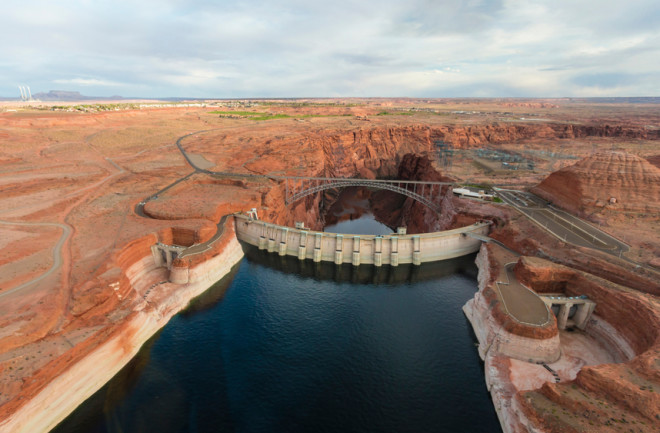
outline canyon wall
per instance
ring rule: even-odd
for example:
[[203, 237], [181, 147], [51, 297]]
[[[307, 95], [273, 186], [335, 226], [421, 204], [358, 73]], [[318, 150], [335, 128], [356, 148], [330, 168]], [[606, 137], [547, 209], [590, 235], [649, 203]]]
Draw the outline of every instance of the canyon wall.
[[596, 303], [594, 313], [618, 330], [633, 350], [635, 356], [640, 355], [656, 346], [660, 346], [660, 314], [654, 308], [658, 303], [648, 295], [623, 287], [601, 278], [536, 257], [522, 257], [515, 268], [516, 275], [520, 281], [538, 292], [545, 292], [562, 293], [566, 296], [580, 296], [585, 295]]
[[540, 138], [549, 139], [571, 139], [589, 137], [633, 138], [651, 140], [660, 140], [660, 131], [632, 126], [586, 125], [569, 125], [557, 123], [527, 124], [495, 124], [488, 125], [461, 126], [455, 125], [432, 126], [420, 125], [400, 127], [361, 128], [357, 130], [319, 135], [315, 134], [305, 135], [303, 139], [312, 146], [321, 146], [325, 158], [323, 170], [316, 174], [331, 177], [349, 177], [382, 178], [396, 176], [404, 155], [410, 153], [421, 155], [435, 150], [435, 141], [445, 141], [458, 148], [480, 147]]
[[535, 257], [521, 257], [515, 268], [517, 279], [541, 293], [561, 293], [567, 296], [585, 295], [597, 303], [595, 314], [587, 325], [586, 333], [603, 345], [618, 363], [583, 366], [577, 373], [576, 379], [557, 383], [549, 381], [537, 388], [520, 388], [515, 383], [515, 362], [510, 358], [533, 362], [535, 358], [524, 359], [516, 349], [523, 347], [535, 354], [545, 354], [547, 340], [532, 340], [519, 337], [521, 329], [514, 328], [506, 329], [505, 318], [497, 312], [498, 300], [492, 291], [500, 264], [494, 257], [493, 245], [484, 244], [477, 258], [479, 269], [479, 292], [464, 307], [464, 311], [471, 323], [479, 342], [479, 354], [485, 362], [486, 381], [504, 431], [510, 433], [537, 431], [549, 432], [584, 431], [615, 432], [618, 423], [637, 425], [642, 432], [653, 431], [660, 423], [660, 397], [654, 390], [660, 386], [660, 374], [656, 364], [660, 354], [660, 303], [652, 296], [617, 285], [607, 280]]
[[528, 325], [518, 322], [507, 313], [496, 286], [503, 264], [498, 262], [493, 256], [493, 249], [498, 247], [488, 244], [483, 244], [477, 258], [479, 289], [474, 298], [468, 301], [463, 309], [471, 324], [479, 341], [479, 353], [483, 360], [490, 349], [516, 359], [549, 362], [555, 362], [559, 357], [559, 339], [556, 320], [542, 326], [536, 326]]
[[562, 208], [582, 216], [588, 216], [593, 212], [602, 210], [613, 211], [642, 212], [650, 214], [660, 214], [660, 169], [643, 158], [624, 152], [601, 152], [583, 159], [572, 165], [551, 174], [531, 191]]
[[[166, 270], [154, 266], [150, 248], [156, 240], [156, 236], [149, 236], [133, 241], [122, 250], [118, 257], [118, 264], [122, 267], [121, 292], [132, 291], [137, 302], [133, 313], [119, 326], [114, 328], [101, 342], [90, 347], [81, 346], [64, 361], [67, 366], [49, 381], [39, 381], [39, 377], [32, 378], [34, 382], [44, 383], [30, 400], [3, 405], [3, 412], [12, 414], [0, 422], [0, 430], [5, 431], [31, 433], [37, 431], [47, 431], [53, 428], [78, 406], [108, 381], [135, 356], [140, 347], [191, 301], [228, 273], [243, 256], [243, 251], [236, 238], [232, 224], [228, 224], [222, 236], [212, 249], [200, 255], [190, 266], [190, 283], [183, 285], [167, 283], [154, 284], [163, 280]], [[40, 374], [50, 375], [45, 371]]]
[[[167, 283], [167, 270], [154, 266], [150, 248], [156, 241], [187, 245], [208, 240], [215, 232], [217, 220], [224, 214], [256, 207], [265, 220], [291, 226], [296, 221], [305, 221], [308, 226], [318, 229], [323, 226], [323, 198], [319, 195], [310, 196], [288, 207], [284, 204], [284, 186], [274, 181], [249, 186], [241, 181], [197, 179], [189, 184], [183, 183], [145, 206], [145, 212], [160, 221], [144, 220], [130, 215], [117, 226], [126, 233], [116, 245], [120, 250], [113, 263], [99, 267], [76, 265], [64, 320], [72, 329], [83, 324], [95, 333], [25, 379], [19, 390], [0, 410], [0, 429], [11, 431], [37, 431], [49, 428], [100, 386], [130, 359], [144, 341], [196, 296], [224, 274], [241, 258], [242, 252], [230, 227], [210, 250], [185, 262], [175, 261], [175, 272], [186, 272], [186, 286]], [[588, 136], [660, 140], [660, 131], [631, 126], [544, 124], [531, 122], [523, 124], [412, 126], [363, 126], [350, 130], [343, 126], [327, 131], [321, 129], [274, 138], [272, 143], [256, 142], [256, 146], [241, 146], [243, 153], [229, 151], [223, 146], [209, 146], [199, 154], [222, 153], [223, 158], [237, 158], [235, 165], [219, 158], [217, 162], [229, 168], [263, 174], [272, 171], [292, 172], [299, 153], [309, 152], [309, 159], [302, 159], [297, 174], [336, 177], [394, 177], [430, 180], [444, 179], [420, 155], [433, 153], [435, 140], [443, 140], [459, 148], [489, 146], [531, 139], [570, 139]], [[438, 215], [411, 199], [374, 195], [374, 201], [381, 205], [379, 216], [406, 223], [411, 233], [452, 228], [487, 217], [499, 224], [510, 216], [498, 205], [487, 205], [455, 198], [445, 190], [437, 194], [444, 210]], [[553, 330], [530, 330], [515, 323], [501, 310], [496, 295], [485, 282], [494, 279], [492, 265], [485, 263], [485, 253], [479, 258], [488, 269], [480, 277], [480, 293], [472, 305], [471, 319], [478, 322], [484, 352], [493, 345], [521, 357], [520, 348], [533, 346], [543, 354], [543, 341], [554, 341]], [[183, 162], [178, 154], [155, 165], [152, 173], [137, 178], [130, 167], [139, 172], [144, 161], [126, 159], [119, 161], [133, 177], [120, 187], [132, 189], [142, 181], [146, 191], [159, 183], [148, 176], [175, 176], [173, 167]], [[15, 124], [30, 128], [58, 126], [63, 121], [47, 113], [37, 119], [25, 119]], [[91, 126], [114, 114], [91, 116], [75, 114], [65, 122], [67, 126]], [[651, 378], [657, 354], [637, 357], [630, 363]], [[599, 385], [596, 371], [584, 376], [584, 386], [596, 390]], [[125, 156], [117, 149], [108, 154], [131, 159], [140, 154], [127, 147]], [[638, 351], [649, 344], [648, 336], [629, 343]], [[108, 196], [119, 194], [120, 185], [108, 183]], [[640, 197], [650, 206], [658, 202], [656, 195]], [[79, 239], [89, 234], [77, 226], [75, 236]], [[333, 192], [325, 194], [326, 204], [333, 202]], [[25, 337], [17, 334], [15, 344], [24, 344]], [[534, 241], [526, 239], [530, 251], [536, 251]], [[139, 112], [126, 112], [126, 116], [148, 116]], [[501, 330], [503, 338], [495, 338], [493, 329]], [[160, 145], [172, 147], [169, 136]], [[595, 266], [586, 259], [582, 266]], [[17, 164], [19, 159], [2, 159]], [[94, 216], [88, 221], [103, 221]], [[22, 184], [14, 181], [11, 188]], [[634, 399], [644, 394], [631, 394]], [[624, 272], [617, 276], [625, 280]]]

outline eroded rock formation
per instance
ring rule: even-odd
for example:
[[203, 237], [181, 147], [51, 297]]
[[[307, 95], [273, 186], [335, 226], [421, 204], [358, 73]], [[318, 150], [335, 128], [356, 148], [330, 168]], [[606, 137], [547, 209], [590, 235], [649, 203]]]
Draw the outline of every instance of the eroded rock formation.
[[[285, 207], [283, 185], [273, 180], [251, 183], [196, 174], [145, 205], [146, 218], [133, 213], [137, 203], [180, 178], [190, 175], [192, 170], [172, 143], [192, 131], [209, 131], [188, 136], [183, 145], [204, 160], [207, 168], [243, 174], [281, 174], [306, 176], [379, 177], [400, 176], [413, 179], [444, 179], [429, 160], [439, 139], [459, 148], [485, 146], [523, 151], [531, 142], [537, 151], [566, 145], [581, 147], [578, 138], [589, 137], [599, 143], [627, 143], [621, 139], [659, 140], [660, 131], [643, 126], [657, 121], [649, 115], [637, 122], [584, 118], [579, 126], [567, 123], [576, 114], [561, 107], [551, 108], [553, 121], [525, 122], [514, 116], [499, 122], [500, 112], [482, 117], [454, 116], [448, 111], [431, 114], [414, 111], [412, 116], [372, 116], [368, 122], [349, 116], [359, 111], [361, 116], [376, 114], [382, 105], [411, 101], [380, 101], [366, 108], [303, 109], [304, 114], [343, 116], [263, 122], [246, 119], [220, 119], [207, 108], [176, 108], [95, 113], [33, 112], [0, 114], [0, 163], [4, 167], [0, 184], [4, 221], [30, 221], [34, 228], [3, 226], [2, 271], [15, 262], [23, 271], [4, 280], [0, 294], [47, 271], [53, 258], [50, 253], [63, 229], [39, 224], [54, 221], [72, 230], [62, 246], [62, 266], [35, 287], [2, 298], [0, 407], [0, 429], [39, 431], [46, 415], [61, 418], [126, 362], [145, 340], [241, 257], [230, 229], [205, 253], [173, 260], [173, 273], [184, 273], [189, 285], [168, 283], [168, 270], [156, 267], [150, 249], [157, 242], [186, 245], [210, 240], [222, 215], [256, 207], [263, 219], [288, 226], [299, 220], [316, 229], [323, 227], [322, 197], [316, 194]], [[620, 263], [562, 244], [505, 206], [458, 199], [445, 191], [437, 193], [443, 210], [439, 216], [412, 200], [372, 196], [381, 213], [408, 225], [409, 232], [447, 229], [485, 218], [493, 220], [493, 236], [520, 253], [542, 256], [652, 294], [660, 287], [650, 276], [630, 272]], [[631, 347], [644, 352], [627, 363], [588, 369], [575, 381], [578, 391], [631, 411], [637, 423], [653, 427], [650, 411], [657, 409], [657, 401], [651, 399], [647, 409], [628, 409], [622, 401], [641, 406], [657, 387], [658, 355], [651, 332], [639, 332], [640, 338], [631, 337]], [[573, 390], [572, 385], [538, 387], [530, 402], [519, 400], [531, 430], [570, 431], [568, 424], [554, 425], [548, 407]], [[642, 320], [656, 320], [646, 312], [638, 318], [624, 312], [644, 306], [645, 297], [602, 287], [619, 303], [602, 309], [609, 318], [621, 313], [630, 320], [613, 323], [635, 334]], [[543, 265], [527, 263], [527, 278], [541, 287], [540, 279], [569, 293], [568, 271], [551, 268], [549, 278]], [[493, 309], [493, 323], [511, 333], [527, 333], [503, 313], [495, 291], [484, 289], [482, 311]], [[584, 190], [578, 200], [558, 190], [574, 181], [558, 181], [547, 191], [586, 212], [601, 198], [598, 191]], [[511, 393], [516, 391], [505, 380], [514, 361], [491, 357], [487, 369], [489, 387], [499, 383]], [[632, 158], [604, 164], [635, 169], [631, 181], [637, 186], [656, 179], [654, 172]], [[618, 202], [623, 209], [656, 209], [657, 189], [653, 196], [637, 190], [630, 203]], [[618, 185], [616, 169], [603, 178], [608, 188], [624, 190], [628, 184]], [[597, 297], [601, 283], [575, 277]], [[482, 285], [495, 271], [483, 257]], [[539, 107], [526, 103], [507, 109], [522, 114]], [[525, 336], [538, 342], [545, 331], [553, 339], [554, 328]], [[593, 190], [599, 187], [596, 181], [577, 179]], [[589, 411], [605, 413], [598, 402], [587, 407]], [[69, 392], [65, 404], [53, 405], [65, 392]], [[501, 382], [495, 381], [492, 371], [504, 371]], [[583, 407], [579, 401], [555, 408]], [[575, 153], [582, 155], [591, 150], [591, 143]], [[540, 368], [537, 380], [550, 380]], [[559, 159], [548, 162], [548, 167], [564, 164]], [[577, 408], [566, 411], [577, 416]]]
[[656, 392], [660, 387], [660, 369], [657, 364], [660, 354], [660, 304], [655, 297], [633, 291], [600, 278], [537, 258], [522, 258], [517, 269], [518, 276], [536, 290], [562, 291], [568, 296], [586, 295], [597, 303], [595, 315], [618, 330], [620, 336], [618, 340], [595, 322], [587, 326], [587, 333], [591, 333], [614, 352], [618, 350], [627, 362], [619, 364], [607, 364], [584, 367], [578, 373], [575, 381], [557, 384], [547, 383], [539, 390], [518, 393], [517, 399], [525, 414], [549, 431], [599, 431], [610, 432], [621, 431], [621, 427], [634, 431], [655, 431], [660, 424], [660, 395]]
[[660, 213], [660, 169], [641, 157], [623, 152], [600, 152], [584, 159], [570, 166], [553, 173], [531, 191], [569, 211], [585, 216], [598, 211], [633, 211], [654, 214]]

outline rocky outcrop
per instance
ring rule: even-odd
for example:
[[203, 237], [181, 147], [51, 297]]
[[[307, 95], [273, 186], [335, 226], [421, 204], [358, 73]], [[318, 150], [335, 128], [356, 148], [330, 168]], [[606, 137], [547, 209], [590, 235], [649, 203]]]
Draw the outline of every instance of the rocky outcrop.
[[476, 261], [479, 268], [479, 292], [465, 305], [464, 310], [473, 327], [480, 343], [479, 352], [483, 359], [487, 351], [492, 348], [508, 356], [524, 360], [533, 359], [548, 362], [555, 361], [559, 356], [559, 343], [557, 325], [553, 315], [553, 320], [546, 325], [538, 326], [529, 325], [519, 322], [508, 313], [504, 305], [496, 282], [499, 280], [504, 264], [494, 257], [493, 250], [498, 247], [488, 244], [483, 244]]
[[489, 236], [522, 254], [529, 256], [538, 256], [568, 267], [587, 272], [620, 285], [658, 296], [660, 292], [660, 281], [654, 273], [643, 268], [639, 268], [632, 271], [629, 263], [607, 253], [582, 247], [567, 248], [565, 244], [526, 218], [521, 216], [516, 219], [506, 221], [504, 226], [495, 225]]
[[486, 383], [503, 429], [506, 433], [527, 432], [526, 424], [528, 419], [512, 407], [517, 391], [511, 380], [510, 373], [511, 357], [532, 362], [551, 362], [556, 360], [559, 355], [559, 337], [555, 320], [543, 327], [533, 327], [516, 322], [505, 310], [498, 292], [497, 282], [504, 263], [496, 257], [498, 247], [491, 244], [483, 244], [477, 257], [479, 292], [464, 305], [463, 310], [471, 324], [479, 343], [478, 349], [480, 357], [484, 360]]
[[[285, 173], [311, 176], [335, 177], [388, 178], [396, 175], [405, 154], [428, 155], [436, 151], [436, 142], [442, 141], [456, 148], [466, 148], [492, 146], [541, 138], [548, 140], [571, 139], [590, 136], [603, 137], [631, 137], [647, 139], [660, 139], [660, 132], [634, 126], [582, 125], [569, 125], [558, 123], [496, 123], [473, 125], [439, 125], [415, 124], [394, 126], [383, 124], [345, 128], [314, 130], [307, 132], [288, 132], [287, 134], [249, 137], [241, 136], [238, 143], [234, 144], [238, 156], [248, 146], [258, 143], [258, 149], [251, 150], [258, 155], [245, 163], [243, 158], [237, 161], [231, 160], [216, 169], [241, 167], [251, 173]], [[228, 158], [225, 154], [212, 157], [213, 147], [226, 149], [227, 142], [235, 138], [224, 133], [196, 139], [196, 144], [186, 144], [186, 149], [191, 152], [205, 154], [207, 158], [219, 160]], [[299, 159], [299, 165], [294, 169], [282, 161]], [[253, 134], [265, 134], [265, 130]]]
[[[105, 338], [93, 338], [93, 344], [80, 344], [64, 358], [57, 359], [58, 366], [52, 365], [33, 376], [26, 388], [31, 385], [38, 388], [32, 390], [24, 389], [33, 396], [25, 401], [13, 400], [2, 406], [2, 414], [12, 414], [0, 423], [0, 431], [23, 432], [46, 431], [51, 429], [113, 376], [134, 357], [140, 347], [193, 299], [227, 274], [243, 256], [243, 251], [235, 236], [232, 224], [228, 224], [222, 237], [212, 248], [189, 263], [191, 276], [189, 284], [181, 285], [167, 283], [158, 285], [158, 290], [153, 290], [154, 284], [162, 278], [162, 268], [154, 268], [149, 247], [156, 240], [152, 236], [134, 241], [123, 250], [118, 260], [123, 269], [123, 274], [129, 287], [142, 298], [131, 315], [119, 326], [106, 333]], [[59, 374], [52, 377], [52, 371], [59, 369]], [[62, 399], [62, 391], [66, 389], [66, 399]]]
[[653, 298], [618, 285], [601, 278], [535, 257], [522, 257], [516, 267], [515, 271], [519, 280], [538, 292], [545, 292], [562, 293], [568, 296], [580, 296], [585, 295], [597, 304], [594, 313], [618, 329], [638, 356], [656, 345], [660, 346], [660, 311], [655, 307], [660, 306]]
[[[173, 137], [197, 130], [213, 128], [218, 117], [199, 109], [184, 113], [181, 108], [142, 111], [132, 110], [91, 114], [52, 112], [0, 113], [0, 138], [10, 144], [0, 159], [8, 174], [24, 171], [28, 179], [38, 171], [49, 176], [26, 183], [19, 174], [4, 183], [4, 192], [16, 199], [11, 205], [3, 202], [5, 209], [17, 206], [12, 217], [65, 221], [75, 230], [70, 242], [62, 249], [66, 254], [63, 279], [49, 290], [61, 292], [62, 306], [30, 289], [30, 295], [5, 321], [4, 333], [22, 345], [36, 341], [25, 351], [4, 351], [1, 374], [4, 380], [0, 402], [0, 431], [42, 430], [101, 384], [154, 332], [193, 296], [235, 260], [241, 252], [230, 238], [224, 238], [204, 255], [174, 262], [174, 271], [185, 272], [186, 286], [167, 283], [167, 269], [155, 268], [149, 247], [157, 241], [186, 245], [208, 241], [222, 215], [256, 206], [264, 220], [290, 225], [299, 220], [316, 229], [323, 226], [322, 198], [315, 194], [287, 207], [284, 203], [284, 187], [272, 179], [259, 184], [195, 175], [147, 204], [145, 211], [158, 220], [147, 220], [125, 211], [169, 182], [189, 174], [191, 169], [172, 144]], [[420, 116], [385, 116], [365, 122], [350, 117], [302, 119], [265, 122], [219, 120], [217, 131], [190, 135], [185, 146], [218, 170], [245, 173], [363, 177], [367, 178], [397, 176], [402, 163], [411, 178], [427, 171], [430, 164], [405, 159], [407, 154], [432, 155], [439, 139], [457, 148], [522, 146], [532, 139], [545, 143], [591, 136], [609, 142], [611, 138], [658, 140], [660, 133], [656, 129], [628, 124], [612, 125], [580, 118], [577, 124], [545, 122], [504, 122], [488, 124], [474, 117], [448, 120], [442, 116], [424, 114]], [[446, 194], [441, 199], [443, 212], [438, 216], [411, 200], [385, 208], [410, 221], [408, 231], [451, 228], [488, 214], [489, 210], [478, 203], [462, 202]], [[483, 289], [473, 315], [476, 320], [490, 313], [484, 326], [502, 330], [503, 344], [518, 341], [534, 345], [544, 340], [500, 316], [496, 294]], [[609, 381], [600, 388], [596, 374], [585, 376], [580, 392], [591, 388], [596, 395], [619, 392], [635, 404], [643, 400], [627, 385]], [[44, 306], [49, 305], [48, 320], [53, 320], [52, 334], [35, 337], [16, 325], [16, 319], [36, 323], [44, 320]], [[648, 350], [625, 366], [634, 366], [635, 378], [652, 376], [658, 357]], [[537, 254], [544, 244], [526, 230], [509, 234], [521, 251]], [[582, 250], [550, 250], [554, 260], [567, 256], [585, 269], [606, 263], [583, 258]], [[486, 367], [506, 368], [507, 362], [487, 358]], [[494, 218], [498, 227], [509, 217], [504, 210]], [[629, 279], [637, 287], [648, 285], [646, 279]], [[611, 274], [625, 283], [626, 274], [618, 270]], [[625, 370], [605, 372], [611, 380], [616, 373], [625, 377]], [[52, 359], [39, 349], [53, 346]], [[24, 352], [38, 358], [39, 364], [31, 364]], [[340, 108], [331, 114], [350, 114], [351, 110]], [[640, 381], [640, 389], [648, 393], [648, 382]], [[33, 203], [22, 203], [29, 192]], [[541, 407], [529, 419], [543, 412]], [[67, 176], [51, 176], [58, 171]], [[638, 125], [658, 123], [652, 120]]]
[[553, 173], [531, 191], [558, 206], [582, 216], [588, 216], [595, 211], [629, 211], [656, 214], [660, 212], [660, 169], [642, 158], [625, 152], [601, 152], [588, 157], [570, 166]]
[[646, 158], [650, 163], [659, 168], [660, 168], [660, 155], [653, 155], [655, 156], [650, 156]]
[[[546, 382], [538, 388], [518, 389], [512, 376], [515, 353], [507, 352], [510, 348], [506, 345], [517, 332], [503, 331], [501, 319], [497, 319], [497, 298], [488, 293], [498, 267], [492, 246], [484, 246], [477, 259], [479, 270], [479, 293], [463, 307], [480, 343], [479, 353], [485, 361], [486, 381], [503, 428], [506, 433], [535, 431], [552, 432], [576, 432], [587, 431], [610, 432], [621, 431], [618, 427], [627, 425], [634, 427], [633, 431], [654, 432], [660, 424], [660, 399], [656, 391], [660, 388], [660, 370], [657, 365], [660, 354], [660, 304], [654, 297], [634, 291], [586, 273], [534, 257], [521, 257], [514, 270], [519, 280], [539, 292], [561, 293], [567, 296], [586, 295], [597, 303], [595, 314], [585, 331], [606, 347], [622, 363], [596, 365], [582, 367], [574, 381], [556, 383]], [[531, 342], [526, 342], [527, 347], [537, 350]]]
[[[573, 383], [547, 383], [539, 390], [519, 393], [517, 404], [537, 428], [541, 427], [547, 431], [565, 431], [569, 425], [573, 425], [573, 431], [581, 431], [585, 428], [595, 431], [620, 431], [614, 427], [618, 424], [638, 425], [634, 431], [655, 431], [660, 422], [660, 397], [656, 392], [660, 387], [660, 370], [656, 364], [660, 356], [660, 303], [653, 297], [622, 287], [600, 278], [537, 258], [525, 257], [520, 261], [516, 272], [519, 278], [538, 291], [559, 291], [569, 296], [586, 295], [597, 303], [595, 313], [598, 317], [585, 329], [603, 343], [618, 345], [621, 353], [627, 354], [627, 362], [620, 364], [606, 364], [582, 368]], [[600, 319], [611, 325], [609, 336], [605, 335], [607, 329], [597, 324]], [[617, 334], [623, 338], [618, 340], [610, 338]], [[616, 352], [618, 348], [613, 346], [612, 351]], [[547, 407], [555, 407], [551, 412]]]

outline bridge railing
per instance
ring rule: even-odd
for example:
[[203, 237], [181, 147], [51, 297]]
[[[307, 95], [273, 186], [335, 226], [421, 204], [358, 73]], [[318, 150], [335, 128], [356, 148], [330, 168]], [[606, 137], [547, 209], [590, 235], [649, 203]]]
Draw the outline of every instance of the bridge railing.
[[299, 200], [309, 195], [314, 194], [329, 189], [343, 188], [352, 186], [382, 189], [396, 192], [414, 199], [425, 205], [435, 211], [440, 213], [440, 206], [434, 200], [440, 192], [443, 186], [454, 185], [452, 182], [442, 182], [399, 180], [376, 180], [353, 178], [331, 178], [309, 177], [285, 177], [273, 176], [273, 180], [283, 180], [285, 184], [285, 202], [287, 205]]

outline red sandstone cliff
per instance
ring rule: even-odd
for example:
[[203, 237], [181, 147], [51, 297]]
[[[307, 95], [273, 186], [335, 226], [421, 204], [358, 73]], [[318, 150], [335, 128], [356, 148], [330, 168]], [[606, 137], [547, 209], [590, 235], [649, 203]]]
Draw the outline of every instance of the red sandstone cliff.
[[655, 155], [645, 158], [652, 164], [659, 168], [660, 168], [660, 155]]
[[582, 368], [575, 381], [557, 384], [547, 383], [539, 390], [518, 393], [517, 399], [523, 413], [537, 426], [542, 426], [545, 431], [585, 431], [604, 432], [627, 431], [656, 431], [660, 424], [660, 394], [656, 393], [660, 385], [660, 370], [657, 365], [660, 354], [660, 306], [654, 297], [628, 289], [592, 275], [536, 258], [522, 257], [516, 268], [519, 279], [538, 291], [559, 291], [568, 296], [586, 295], [597, 303], [595, 314], [614, 326], [633, 352], [634, 358], [624, 363], [590, 366]]
[[[225, 213], [258, 207], [269, 221], [291, 225], [294, 220], [320, 221], [319, 196], [311, 196], [285, 209], [282, 198], [283, 188], [272, 188], [272, 183], [246, 188], [241, 184], [224, 184], [216, 180], [195, 182], [194, 187], [183, 185], [149, 204], [146, 210], [159, 220], [139, 218], [121, 209], [133, 209], [136, 202], [188, 172], [189, 168], [172, 145], [173, 139], [189, 131], [207, 129], [212, 121], [205, 113], [178, 116], [176, 110], [160, 110], [168, 120], [151, 119], [154, 112], [131, 111], [93, 115], [40, 113], [12, 120], [15, 115], [0, 115], [0, 126], [26, 128], [19, 132], [3, 133], [0, 138], [12, 142], [11, 155], [0, 155], [0, 161], [23, 169], [53, 171], [52, 162], [84, 159], [86, 164], [97, 158], [100, 169], [74, 181], [53, 179], [39, 183], [65, 197], [79, 188], [89, 188], [99, 200], [86, 197], [66, 220], [77, 230], [71, 241], [74, 267], [64, 266], [72, 276], [63, 285], [69, 298], [63, 310], [54, 316], [62, 325], [42, 339], [13, 324], [4, 329], [20, 329], [9, 338], [23, 346], [36, 340], [27, 353], [39, 353], [38, 364], [30, 365], [27, 356], [18, 353], [6, 358], [21, 360], [21, 371], [2, 388], [2, 407], [0, 419], [5, 418], [43, 387], [112, 336], [117, 336], [124, 351], [128, 341], [139, 342], [134, 329], [126, 330], [124, 325], [135, 317], [134, 309], [149, 309], [162, 306], [173, 312], [172, 302], [181, 300], [181, 289], [156, 284], [167, 278], [165, 270], [150, 269], [150, 246], [157, 240], [169, 243], [189, 244], [207, 239], [219, 217]], [[290, 174], [369, 177], [395, 175], [406, 153], [422, 154], [433, 149], [434, 140], [443, 140], [459, 147], [494, 145], [537, 138], [566, 139], [589, 136], [659, 139], [660, 132], [633, 126], [583, 125], [573, 126], [557, 123], [446, 125], [428, 125], [412, 118], [408, 124], [385, 121], [355, 128], [344, 123], [315, 123], [296, 130], [289, 121], [260, 126], [249, 122], [239, 133], [222, 123], [222, 140], [213, 135], [208, 141], [203, 135], [191, 137], [190, 148], [213, 160], [220, 167], [233, 171], [266, 173], [280, 171]], [[417, 212], [411, 200], [405, 206], [419, 228], [437, 230], [437, 224], [456, 224], [454, 198], [447, 196], [443, 201], [444, 214], [438, 219], [425, 210]], [[85, 133], [75, 138], [81, 147], [60, 143], [61, 136], [45, 140], [40, 136], [24, 133], [30, 128], [42, 129], [45, 138], [57, 127], [64, 127], [69, 138], [72, 127], [85, 127]], [[70, 207], [54, 203], [46, 211], [37, 206], [28, 219], [64, 217]], [[35, 297], [34, 307], [13, 310], [33, 323], [46, 316]], [[25, 189], [17, 197], [44, 190], [20, 180], [4, 184], [5, 192], [19, 186]], [[112, 157], [121, 168], [121, 183], [111, 179], [107, 157]], [[91, 140], [106, 157], [81, 152]], [[191, 264], [215, 258], [218, 251], [212, 250]], [[19, 153], [16, 138], [24, 136], [26, 151]], [[258, 129], [254, 141], [241, 141], [247, 133]], [[38, 153], [48, 165], [32, 165]], [[90, 375], [104, 371], [98, 364], [89, 369]], [[133, 129], [136, 124], [144, 136], [129, 134]], [[40, 349], [50, 346], [52, 361]], [[142, 122], [153, 121], [153, 129], [146, 130]], [[80, 174], [80, 166], [71, 166], [67, 170]], [[71, 386], [56, 387], [58, 396]], [[123, 132], [126, 122], [133, 118], [135, 122]], [[75, 155], [64, 153], [67, 148], [76, 148]], [[32, 147], [34, 143], [46, 143], [44, 148]], [[87, 328], [88, 334], [81, 334], [77, 328]], [[4, 362], [0, 368], [8, 368], [11, 362]], [[50, 306], [50, 298], [41, 298]], [[76, 347], [68, 351], [72, 340]], [[84, 335], [91, 336], [79, 344]]]
[[595, 211], [606, 210], [631, 211], [658, 214], [660, 210], [660, 169], [640, 157], [622, 152], [601, 152], [586, 158], [573, 165], [554, 172], [532, 190], [536, 194], [571, 212], [581, 215], [588, 215]]

